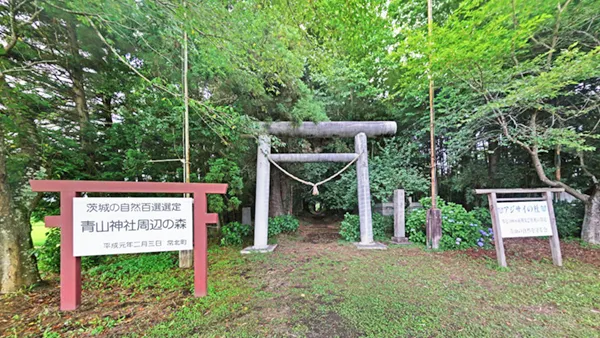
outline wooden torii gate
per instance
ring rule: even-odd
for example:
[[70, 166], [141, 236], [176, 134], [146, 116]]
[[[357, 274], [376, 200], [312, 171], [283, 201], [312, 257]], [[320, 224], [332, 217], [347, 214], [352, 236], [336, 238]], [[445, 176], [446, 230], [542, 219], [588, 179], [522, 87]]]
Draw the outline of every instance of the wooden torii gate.
[[[277, 245], [268, 245], [268, 224], [270, 185], [270, 160], [278, 163], [289, 162], [349, 162], [356, 161], [357, 171], [358, 198], [361, 240], [356, 247], [363, 249], [385, 249], [385, 245], [373, 242], [371, 200], [368, 165], [367, 136], [395, 135], [397, 127], [395, 122], [388, 121], [382, 122], [345, 122], [304, 122], [297, 126], [290, 122], [275, 122], [270, 124], [262, 123], [263, 132], [258, 139], [255, 214], [254, 245], [243, 250], [242, 253], [259, 252], [269, 252], [274, 250]], [[270, 135], [314, 138], [355, 137], [355, 153], [323, 153], [271, 154], [271, 140]]]

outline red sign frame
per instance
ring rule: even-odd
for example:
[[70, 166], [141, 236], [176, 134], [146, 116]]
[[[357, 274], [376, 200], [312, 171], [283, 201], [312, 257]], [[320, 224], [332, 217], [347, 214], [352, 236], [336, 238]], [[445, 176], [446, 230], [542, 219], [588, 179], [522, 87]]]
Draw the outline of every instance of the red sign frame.
[[207, 224], [218, 223], [218, 214], [207, 212], [207, 194], [225, 194], [228, 184], [198, 183], [155, 182], [89, 181], [47, 180], [30, 180], [31, 189], [35, 192], [60, 192], [60, 216], [45, 216], [46, 227], [61, 227], [60, 282], [60, 309], [64, 311], [77, 309], [81, 303], [81, 268], [80, 257], [73, 256], [73, 198], [79, 196], [83, 192], [122, 193], [188, 193], [193, 194], [194, 202], [193, 210], [194, 232], [194, 292], [196, 297], [202, 297], [207, 295], [207, 272], [208, 268], [207, 251]]

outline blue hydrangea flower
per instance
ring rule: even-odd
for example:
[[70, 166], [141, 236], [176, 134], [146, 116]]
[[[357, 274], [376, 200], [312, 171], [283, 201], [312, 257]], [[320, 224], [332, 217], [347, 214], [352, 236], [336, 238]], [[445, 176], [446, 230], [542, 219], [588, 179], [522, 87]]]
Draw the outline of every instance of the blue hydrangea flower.
[[487, 232], [481, 229], [478, 231], [484, 236], [488, 236]]
[[479, 247], [483, 247], [484, 245], [484, 243], [482, 242], [477, 242], [477, 244]]

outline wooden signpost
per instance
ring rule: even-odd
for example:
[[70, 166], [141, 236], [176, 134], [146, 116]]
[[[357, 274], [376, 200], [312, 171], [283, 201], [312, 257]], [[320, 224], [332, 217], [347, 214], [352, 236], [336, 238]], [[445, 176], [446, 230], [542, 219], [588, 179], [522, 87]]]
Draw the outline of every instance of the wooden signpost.
[[[60, 310], [76, 310], [81, 302], [81, 256], [145, 252], [176, 251], [194, 248], [194, 285], [196, 298], [207, 295], [207, 223], [217, 223], [218, 215], [207, 212], [207, 194], [225, 194], [228, 184], [139, 182], [30, 180], [32, 190], [38, 192], [60, 192], [60, 216], [46, 216], [45, 221], [47, 227], [61, 227], [60, 277]], [[193, 199], [181, 198], [78, 198], [82, 192], [121, 193], [162, 193], [193, 194]]]
[[534, 188], [532, 189], [476, 189], [476, 194], [487, 194], [492, 220], [493, 231], [498, 264], [503, 267], [507, 266], [503, 242], [504, 238], [548, 236], [554, 265], [562, 266], [562, 258], [552, 199], [552, 193], [565, 191], [561, 188]]

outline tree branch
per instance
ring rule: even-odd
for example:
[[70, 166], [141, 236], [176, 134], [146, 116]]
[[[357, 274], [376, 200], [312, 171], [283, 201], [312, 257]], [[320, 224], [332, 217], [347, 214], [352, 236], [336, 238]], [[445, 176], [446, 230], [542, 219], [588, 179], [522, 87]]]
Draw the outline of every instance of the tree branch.
[[580, 166], [585, 174], [590, 177], [595, 185], [597, 185], [599, 182], [597, 177], [592, 173], [591, 173], [587, 167], [584, 162], [584, 156], [582, 151], [580, 151], [579, 150], [578, 155], [580, 162]]
[[560, 25], [560, 21], [562, 13], [566, 10], [566, 8], [572, 0], [567, 0], [564, 5], [561, 6], [559, 2], [558, 7], [558, 11], [557, 13], [555, 26], [553, 31], [552, 40], [550, 48], [547, 59], [547, 67], [550, 68], [552, 61], [553, 54], [554, 52], [559, 39], [558, 32], [559, 34]]
[[533, 155], [532, 149], [524, 143], [521, 141], [513, 137], [510, 133], [508, 129], [508, 125], [505, 118], [504, 119], [504, 115], [500, 115], [498, 118], [498, 122], [503, 130], [503, 134], [512, 142], [520, 146], [524, 149], [531, 155]]
[[545, 172], [541, 161], [539, 157], [539, 150], [535, 138], [537, 135], [537, 117], [538, 111], [536, 110], [532, 115], [530, 121], [530, 125], [532, 136], [534, 139], [534, 144], [529, 150], [530, 155], [539, 179], [544, 183], [552, 187], [560, 187], [565, 189], [565, 191], [581, 201], [585, 202], [589, 199], [589, 195], [584, 194], [568, 185], [564, 183], [559, 181], [555, 181], [548, 178]]
[[140, 72], [134, 67], [122, 56], [118, 52], [113, 46], [108, 43], [108, 42], [102, 34], [97, 27], [89, 17], [86, 17], [92, 28], [93, 28], [97, 35], [101, 40], [110, 50], [118, 59], [120, 61], [124, 64], [132, 71], [141, 78], [153, 86], [175, 97], [179, 97], [180, 94], [171, 91], [167, 88], [161, 85], [155, 83]]
[[582, 34], [590, 38], [598, 45], [600, 45], [600, 40], [593, 35], [588, 32], [579, 30], [575, 30], [575, 32]]

